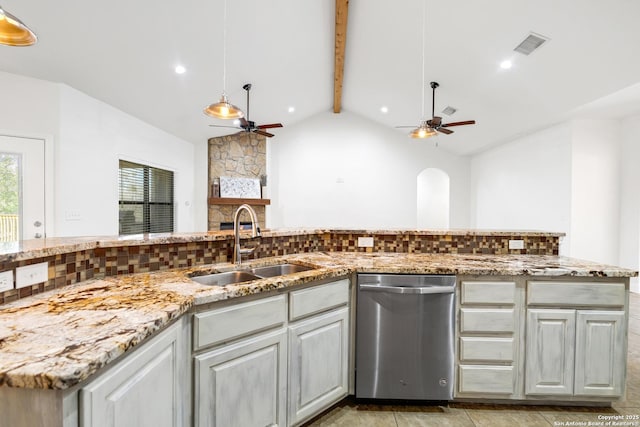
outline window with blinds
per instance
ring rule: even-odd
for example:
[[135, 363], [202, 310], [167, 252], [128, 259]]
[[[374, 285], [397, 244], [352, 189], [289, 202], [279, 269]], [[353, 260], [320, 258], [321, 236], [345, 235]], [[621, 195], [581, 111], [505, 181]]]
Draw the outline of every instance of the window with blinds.
[[174, 232], [174, 176], [173, 172], [131, 162], [120, 160], [119, 165], [119, 235], [146, 233]]

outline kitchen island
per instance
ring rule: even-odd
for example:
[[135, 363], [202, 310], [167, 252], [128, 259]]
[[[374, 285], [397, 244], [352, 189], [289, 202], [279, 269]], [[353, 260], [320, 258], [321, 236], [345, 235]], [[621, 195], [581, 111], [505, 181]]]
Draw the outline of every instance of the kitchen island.
[[[233, 269], [232, 265], [224, 263], [92, 279], [0, 306], [0, 402], [11, 407], [2, 408], [3, 413], [15, 413], [46, 401], [59, 416], [58, 425], [71, 425], [79, 419], [78, 397], [86, 387], [128, 360], [147, 344], [173, 328], [183, 335], [172, 348], [182, 351], [180, 373], [191, 372], [192, 362], [205, 354], [189, 344], [194, 334], [193, 319], [202, 312], [286, 296], [287, 300], [273, 302], [285, 306], [293, 301], [293, 291], [326, 288], [349, 294], [337, 305], [328, 305], [326, 317], [344, 304], [353, 312], [354, 302], [352, 290], [344, 290], [345, 277], [353, 282], [357, 273], [436, 274], [457, 274], [459, 290], [457, 335], [464, 348], [456, 350], [459, 373], [456, 399], [528, 400], [606, 403], [619, 398], [620, 394], [588, 396], [565, 391], [558, 397], [546, 391], [539, 393], [525, 391], [525, 317], [544, 309], [579, 314], [587, 309], [615, 311], [624, 315], [614, 323], [626, 334], [628, 278], [637, 275], [634, 271], [551, 255], [496, 255], [321, 251], [263, 258], [251, 261], [250, 266], [292, 263], [314, 267], [309, 271], [221, 287], [209, 287], [194, 282], [189, 276]], [[570, 294], [573, 289], [566, 286], [595, 286], [595, 295], [615, 288], [611, 304], [600, 301], [575, 305], [569, 300], [560, 300], [562, 307], [554, 302], [535, 301], [539, 290], [526, 297], [530, 289], [554, 285]], [[507, 319], [508, 330], [482, 330], [483, 317], [497, 314], [499, 320]], [[508, 358], [483, 355], [482, 342], [513, 349]], [[183, 403], [176, 420], [176, 425], [189, 424], [191, 404]], [[280, 424], [295, 424], [312, 415], [301, 410], [299, 420], [290, 410], [288, 422], [279, 417]], [[341, 327], [350, 335], [353, 331], [352, 315], [341, 314]], [[189, 402], [193, 385], [184, 382], [177, 388]], [[291, 332], [300, 326], [296, 317], [279, 323]], [[477, 389], [488, 377], [500, 379], [490, 384], [496, 389]], [[626, 355], [626, 335], [621, 343], [616, 341], [615, 351]], [[210, 344], [209, 350], [221, 351], [224, 343]], [[576, 350], [574, 346], [563, 350], [566, 357]], [[481, 352], [469, 356], [474, 348]], [[343, 387], [342, 397], [350, 387]]]

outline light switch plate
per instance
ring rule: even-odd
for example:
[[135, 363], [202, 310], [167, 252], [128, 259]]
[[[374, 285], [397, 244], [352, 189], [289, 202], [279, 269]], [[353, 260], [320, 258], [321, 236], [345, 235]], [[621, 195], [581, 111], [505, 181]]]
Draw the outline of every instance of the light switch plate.
[[509, 249], [512, 250], [524, 249], [524, 240], [509, 240]]
[[0, 273], [0, 292], [13, 289], [14, 288], [13, 277], [13, 271], [8, 271]]
[[374, 241], [373, 237], [358, 237], [358, 247], [372, 248], [374, 245]]
[[48, 262], [42, 262], [42, 263], [25, 266], [16, 268], [16, 287], [17, 289], [36, 284], [41, 283], [48, 281]]

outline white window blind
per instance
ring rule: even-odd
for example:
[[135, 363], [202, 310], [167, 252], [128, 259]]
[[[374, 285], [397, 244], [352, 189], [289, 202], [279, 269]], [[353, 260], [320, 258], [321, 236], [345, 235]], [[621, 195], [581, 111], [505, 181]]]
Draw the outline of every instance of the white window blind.
[[119, 161], [119, 231], [120, 235], [146, 233], [174, 232], [174, 176], [173, 172], [123, 160]]

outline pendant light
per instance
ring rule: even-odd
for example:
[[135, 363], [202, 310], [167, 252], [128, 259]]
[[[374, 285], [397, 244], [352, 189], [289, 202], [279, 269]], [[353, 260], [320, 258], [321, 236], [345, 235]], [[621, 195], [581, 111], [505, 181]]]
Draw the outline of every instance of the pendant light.
[[12, 46], [31, 46], [37, 42], [37, 37], [24, 23], [14, 16], [7, 12], [0, 6], [0, 44]]
[[[423, 6], [422, 41], [422, 78], [421, 82], [422, 92], [422, 117], [425, 118], [425, 67], [426, 31], [426, 1], [423, 1]], [[423, 139], [437, 135], [436, 130], [429, 126], [426, 119], [422, 119], [418, 127], [411, 131], [409, 134], [410, 138]]]
[[219, 102], [210, 105], [204, 109], [204, 113], [209, 116], [221, 119], [238, 119], [244, 117], [244, 113], [237, 107], [230, 103], [226, 94], [226, 40], [227, 0], [224, 1], [223, 24], [223, 91]]

